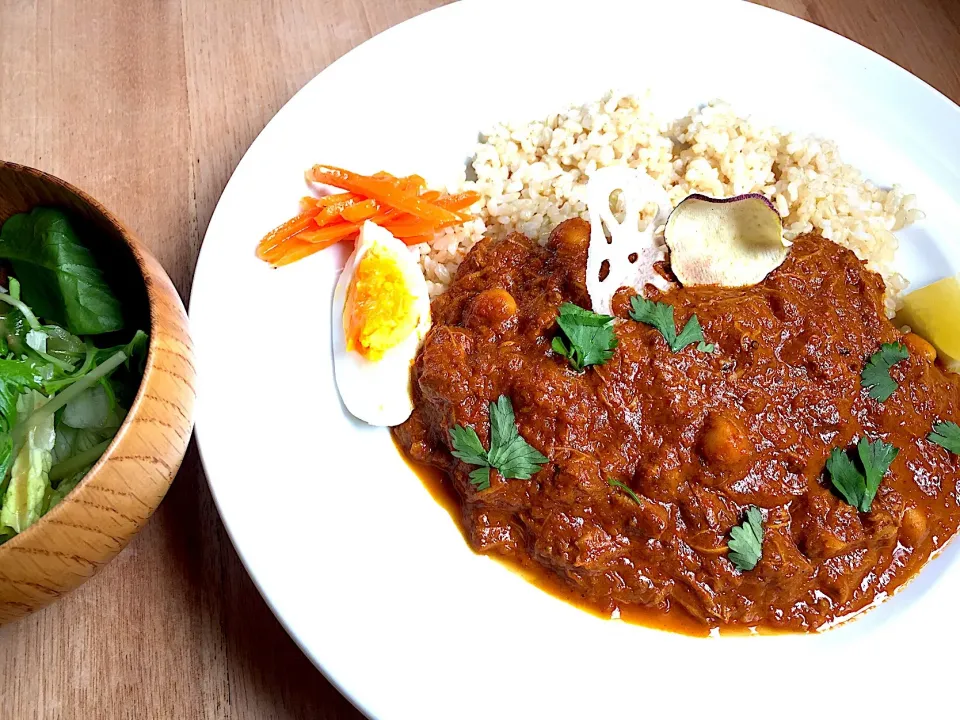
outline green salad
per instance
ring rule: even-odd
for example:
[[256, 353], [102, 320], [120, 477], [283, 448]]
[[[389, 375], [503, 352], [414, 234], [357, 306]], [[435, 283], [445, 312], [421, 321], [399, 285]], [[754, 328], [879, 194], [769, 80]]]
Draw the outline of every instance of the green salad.
[[147, 347], [147, 333], [126, 327], [120, 302], [109, 287], [92, 253], [79, 239], [66, 213], [54, 208], [39, 208], [10, 217], [0, 228], [0, 544], [30, 526], [74, 488], [104, 452], [120, 426], [139, 386]]

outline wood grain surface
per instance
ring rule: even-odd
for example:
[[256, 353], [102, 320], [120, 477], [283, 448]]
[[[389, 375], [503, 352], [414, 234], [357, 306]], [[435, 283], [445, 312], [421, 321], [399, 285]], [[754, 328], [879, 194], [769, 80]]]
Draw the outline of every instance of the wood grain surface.
[[[0, 158], [39, 167], [80, 186], [105, 203], [149, 245], [185, 298], [188, 294], [201, 238], [223, 187], [250, 141], [301, 85], [350, 48], [399, 21], [441, 4], [443, 0], [159, 0], [136, 3], [118, 0], [0, 0]], [[47, 609], [0, 629], [0, 718], [256, 718], [354, 719], [361, 717], [304, 658], [273, 617], [242, 568], [218, 519], [195, 452], [191, 450], [169, 495], [143, 532], [97, 577]], [[960, 2], [949, 0], [767, 0], [763, 4], [805, 18], [847, 36], [896, 61], [956, 101], [960, 101]]]

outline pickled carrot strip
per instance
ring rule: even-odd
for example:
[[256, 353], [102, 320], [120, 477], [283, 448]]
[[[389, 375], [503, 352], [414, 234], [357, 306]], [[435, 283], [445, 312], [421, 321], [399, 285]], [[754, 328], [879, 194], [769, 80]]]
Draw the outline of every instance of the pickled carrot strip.
[[319, 210], [310, 210], [297, 216], [279, 226], [267, 234], [261, 241], [258, 246], [257, 253], [259, 257], [276, 247], [285, 240], [310, 227], [315, 226], [315, 222], [314, 218], [319, 212]]
[[340, 222], [322, 227], [316, 230], [308, 230], [300, 233], [296, 236], [296, 240], [318, 244], [330, 245], [358, 234], [361, 227], [357, 224], [353, 223]]
[[282, 256], [270, 261], [275, 267], [280, 267], [295, 262], [324, 249], [326, 246], [320, 243], [313, 243], [300, 241], [294, 238], [290, 246]]
[[354, 205], [358, 204], [365, 201], [364, 197], [354, 194], [348, 194], [337, 201], [329, 203], [321, 209], [316, 217], [317, 224], [321, 227], [334, 223], [339, 222], [343, 212]]
[[384, 204], [438, 225], [447, 222], [455, 222], [460, 219], [452, 212], [422, 199], [419, 195], [403, 190], [391, 181], [381, 178], [365, 176], [339, 168], [316, 165], [307, 174], [313, 181], [330, 185], [374, 199]]
[[471, 206], [480, 200], [480, 193], [473, 191], [466, 191], [452, 195], [446, 195], [436, 200], [435, 204], [448, 210], [456, 211], [465, 209]]
[[379, 202], [373, 199], [368, 199], [357, 203], [343, 210], [340, 214], [344, 221], [355, 223], [359, 223], [371, 218], [380, 212], [382, 208]]

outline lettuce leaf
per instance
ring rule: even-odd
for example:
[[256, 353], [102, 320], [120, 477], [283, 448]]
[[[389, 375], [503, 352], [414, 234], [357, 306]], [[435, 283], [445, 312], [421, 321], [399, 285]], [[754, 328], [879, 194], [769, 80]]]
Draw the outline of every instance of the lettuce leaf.
[[[13, 445], [12, 438], [7, 432], [0, 434], [0, 507], [2, 507], [2, 502], [9, 483], [9, 473], [13, 458]], [[2, 526], [0, 526], [0, 532], [2, 532]]]
[[[52, 453], [55, 443], [54, 414], [48, 413], [41, 416], [26, 429], [23, 445], [14, 461], [9, 482], [0, 509], [0, 527], [8, 527], [19, 533], [37, 521], [44, 511], [51, 488], [48, 474], [52, 465]], [[17, 406], [18, 415], [28, 417], [47, 402], [48, 398], [33, 390], [20, 396]]]
[[57, 465], [80, 453], [87, 451], [105, 439], [103, 433], [95, 430], [86, 430], [73, 428], [60, 422], [56, 424], [56, 438], [53, 450], [53, 465]]
[[100, 430], [109, 427], [116, 429], [119, 425], [118, 418], [115, 412], [115, 401], [102, 382], [86, 390], [64, 407], [62, 415], [62, 423], [74, 429], [89, 430]]

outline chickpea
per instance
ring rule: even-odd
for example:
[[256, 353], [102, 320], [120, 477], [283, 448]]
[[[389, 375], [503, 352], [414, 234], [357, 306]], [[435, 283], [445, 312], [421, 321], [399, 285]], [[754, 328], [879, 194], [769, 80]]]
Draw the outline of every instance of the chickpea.
[[751, 457], [755, 452], [755, 448], [746, 431], [736, 418], [724, 415], [711, 414], [706, 423], [700, 444], [700, 450], [703, 457], [711, 463], [722, 466], [734, 466]]
[[904, 336], [903, 343], [912, 355], [926, 360], [932, 364], [937, 358], [937, 352], [933, 345], [923, 338], [915, 333], [911, 332]]
[[911, 507], [906, 509], [903, 515], [901, 523], [901, 534], [904, 540], [908, 544], [912, 547], [916, 547], [927, 535], [927, 520], [922, 511], [915, 507]]
[[515, 299], [507, 290], [500, 288], [492, 288], [480, 292], [473, 297], [465, 313], [465, 322], [468, 327], [477, 328], [486, 328], [497, 330], [517, 313], [517, 305]]
[[548, 244], [558, 255], [567, 256], [575, 256], [582, 253], [585, 257], [590, 238], [590, 224], [581, 218], [573, 218], [558, 224], [549, 237]]

